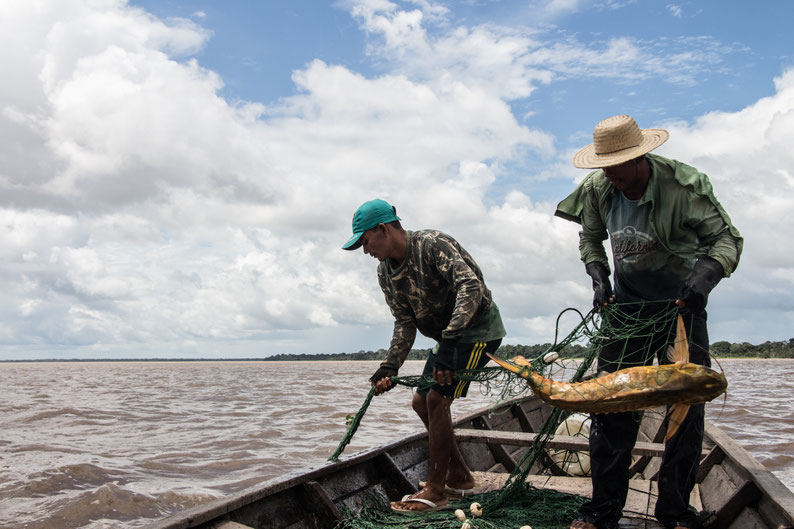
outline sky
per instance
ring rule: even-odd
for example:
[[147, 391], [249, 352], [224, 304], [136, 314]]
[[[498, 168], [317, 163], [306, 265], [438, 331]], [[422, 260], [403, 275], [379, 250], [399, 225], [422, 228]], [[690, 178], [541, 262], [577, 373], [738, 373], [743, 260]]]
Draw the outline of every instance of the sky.
[[[572, 154], [592, 141], [593, 125], [612, 114], [631, 114], [642, 128], [666, 128], [671, 139], [655, 152], [686, 162], [709, 175], [717, 196], [746, 240], [738, 270], [719, 284], [709, 298], [710, 340], [757, 343], [794, 338], [794, 218], [794, 41], [789, 26], [794, 16], [793, 2], [609, 0], [353, 0], [227, 1], [195, 0], [5, 0], [0, 3], [0, 65], [5, 76], [0, 93], [0, 360], [123, 358], [251, 358], [283, 353], [333, 353], [388, 348], [392, 325], [369, 255], [339, 249], [351, 233], [351, 215], [360, 204], [377, 196], [394, 204], [407, 229], [437, 228], [454, 236], [476, 258], [503, 316], [509, 344], [551, 343], [558, 314], [568, 307], [589, 311], [593, 292], [578, 255], [578, 226], [553, 216], [555, 207], [588, 172], [571, 166]], [[576, 322], [566, 315], [559, 331], [565, 334]], [[420, 337], [415, 347], [430, 347], [431, 341]]]

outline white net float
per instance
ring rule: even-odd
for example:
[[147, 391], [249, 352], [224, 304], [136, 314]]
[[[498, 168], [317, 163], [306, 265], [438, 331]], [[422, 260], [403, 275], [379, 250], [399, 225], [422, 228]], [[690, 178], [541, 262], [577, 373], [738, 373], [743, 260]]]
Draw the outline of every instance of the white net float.
[[[549, 449], [549, 455], [559, 468], [568, 474], [574, 476], [588, 476], [590, 473], [590, 457], [588, 453], [584, 452], [561, 449]], [[582, 437], [589, 440], [590, 424], [590, 416], [580, 413], [576, 413], [571, 415], [559, 425], [555, 432], [555, 435], [575, 437]]]

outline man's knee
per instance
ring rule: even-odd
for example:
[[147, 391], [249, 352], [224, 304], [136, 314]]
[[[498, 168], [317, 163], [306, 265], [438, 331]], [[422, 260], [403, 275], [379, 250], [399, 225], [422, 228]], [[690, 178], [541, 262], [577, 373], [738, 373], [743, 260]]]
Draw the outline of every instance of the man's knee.
[[427, 401], [424, 395], [418, 394], [420, 393], [415, 393], [412, 400], [412, 407], [415, 412], [421, 416], [427, 415]]
[[427, 409], [431, 412], [438, 409], [449, 409], [453, 400], [452, 397], [446, 396], [432, 388], [427, 395]]

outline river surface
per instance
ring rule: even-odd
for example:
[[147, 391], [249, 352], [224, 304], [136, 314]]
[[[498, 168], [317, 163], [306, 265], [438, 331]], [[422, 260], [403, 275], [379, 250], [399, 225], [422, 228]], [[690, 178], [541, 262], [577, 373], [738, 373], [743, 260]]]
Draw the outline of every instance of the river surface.
[[[345, 417], [356, 414], [368, 391], [368, 379], [378, 362], [306, 362], [142, 362], [0, 363], [0, 527], [8, 529], [133, 528], [194, 505], [235, 492], [291, 471], [321, 466], [346, 432]], [[794, 412], [789, 400], [794, 392], [794, 360], [723, 360], [720, 364], [729, 380], [728, 395], [709, 404], [707, 416], [749, 451], [790, 488], [794, 490]], [[410, 409], [411, 389], [399, 387], [374, 400], [345, 455], [419, 431], [422, 425]], [[452, 406], [456, 416], [493, 403], [473, 384], [468, 397]], [[407, 362], [400, 375], [421, 373], [422, 362]]]

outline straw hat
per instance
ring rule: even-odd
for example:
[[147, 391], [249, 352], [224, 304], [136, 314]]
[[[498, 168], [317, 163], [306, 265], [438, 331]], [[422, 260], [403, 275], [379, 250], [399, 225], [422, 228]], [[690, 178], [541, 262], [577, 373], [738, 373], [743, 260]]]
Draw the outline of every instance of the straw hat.
[[594, 142], [577, 152], [573, 158], [573, 163], [576, 167], [593, 169], [614, 166], [638, 157], [649, 152], [663, 144], [669, 138], [669, 133], [662, 129], [640, 129], [633, 118], [627, 115], [618, 115], [605, 119], [596, 125], [593, 132]]

